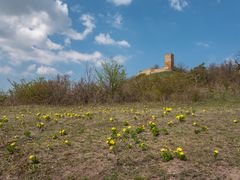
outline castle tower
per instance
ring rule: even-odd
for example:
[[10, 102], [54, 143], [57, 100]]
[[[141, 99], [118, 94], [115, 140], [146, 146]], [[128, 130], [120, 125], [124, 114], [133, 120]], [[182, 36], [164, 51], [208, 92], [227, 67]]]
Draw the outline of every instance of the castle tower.
[[165, 67], [164, 68], [169, 70], [173, 70], [174, 66], [174, 54], [166, 54], [165, 57]]

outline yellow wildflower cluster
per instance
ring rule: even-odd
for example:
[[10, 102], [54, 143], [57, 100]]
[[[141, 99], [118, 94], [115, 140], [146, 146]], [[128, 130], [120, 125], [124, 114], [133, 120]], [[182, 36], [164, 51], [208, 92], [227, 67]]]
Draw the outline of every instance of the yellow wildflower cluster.
[[180, 121], [180, 122], [185, 120], [185, 116], [182, 114], [178, 114], [180, 115], [176, 115], [176, 119]]
[[8, 122], [8, 117], [5, 115], [1, 117], [3, 118], [0, 119], [0, 121], [4, 122]]
[[68, 140], [64, 140], [63, 144], [64, 143], [66, 145], [70, 146], [71, 144], [72, 143]]
[[116, 142], [114, 141], [115, 140], [110, 137], [108, 137], [106, 143], [109, 145], [109, 149], [112, 150], [113, 150], [113, 149], [116, 144]]
[[219, 152], [216, 148], [213, 152], [213, 153], [215, 160], [218, 156]]
[[43, 128], [45, 124], [42, 122], [38, 123], [35, 125], [40, 129], [42, 129]]
[[67, 132], [63, 129], [59, 131], [59, 134], [62, 136], [67, 135]]
[[29, 158], [30, 162], [34, 164], [40, 163], [39, 162], [39, 161], [36, 155], [30, 155]]
[[186, 157], [184, 152], [182, 148], [180, 147], [178, 147], [175, 152], [177, 158], [179, 158], [181, 160], [186, 160]]

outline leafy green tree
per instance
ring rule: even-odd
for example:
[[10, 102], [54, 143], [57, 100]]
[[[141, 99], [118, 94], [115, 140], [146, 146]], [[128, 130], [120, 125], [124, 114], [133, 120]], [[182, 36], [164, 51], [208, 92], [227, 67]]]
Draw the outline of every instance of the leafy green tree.
[[100, 72], [96, 70], [98, 82], [104, 89], [110, 93], [112, 99], [114, 97], [115, 93], [122, 84], [126, 78], [126, 73], [122, 65], [113, 60], [109, 61], [111, 62], [104, 62], [101, 64], [102, 68]]

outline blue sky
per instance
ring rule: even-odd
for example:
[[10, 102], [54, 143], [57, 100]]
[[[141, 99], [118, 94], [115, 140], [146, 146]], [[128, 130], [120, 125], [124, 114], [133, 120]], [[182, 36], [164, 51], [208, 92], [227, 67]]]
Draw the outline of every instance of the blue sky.
[[184, 65], [190, 68], [203, 62], [207, 64], [214, 63], [220, 63], [231, 57], [240, 50], [240, 0], [234, 0], [121, 0], [21, 0], [14, 0], [8, 1], [0, 0], [0, 89], [7, 90], [10, 86], [8, 80], [32, 79], [38, 76], [53, 77], [57, 74], [70, 74], [73, 80], [77, 80], [83, 75], [86, 64], [92, 64], [98, 68], [102, 61], [114, 59], [123, 64], [129, 77], [135, 74], [141, 70], [157, 64], [163, 66], [164, 53], [175, 53], [175, 63]]

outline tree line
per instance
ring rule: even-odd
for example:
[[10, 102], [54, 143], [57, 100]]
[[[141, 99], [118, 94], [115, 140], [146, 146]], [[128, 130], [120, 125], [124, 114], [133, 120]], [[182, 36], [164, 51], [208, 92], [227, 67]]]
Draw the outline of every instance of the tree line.
[[212, 64], [206, 67], [204, 63], [189, 70], [183, 67], [178, 66], [171, 72], [165, 72], [157, 74], [147, 75], [141, 75], [128, 78], [126, 77], [126, 73], [123, 66], [114, 61], [102, 63], [101, 70], [96, 70], [92, 66], [87, 66], [85, 74], [78, 82], [72, 82], [69, 76], [65, 75], [59, 75], [52, 79], [47, 79], [40, 77], [30, 81], [22, 80], [18, 82], [14, 81], [10, 81], [12, 87], [6, 92], [0, 91], [0, 105], [34, 104], [65, 105], [72, 105], [104, 103], [144, 102], [150, 102], [154, 101], [161, 102], [193, 102], [209, 100], [223, 100], [236, 99], [240, 98], [240, 66], [237, 62], [227, 61], [221, 64]]

